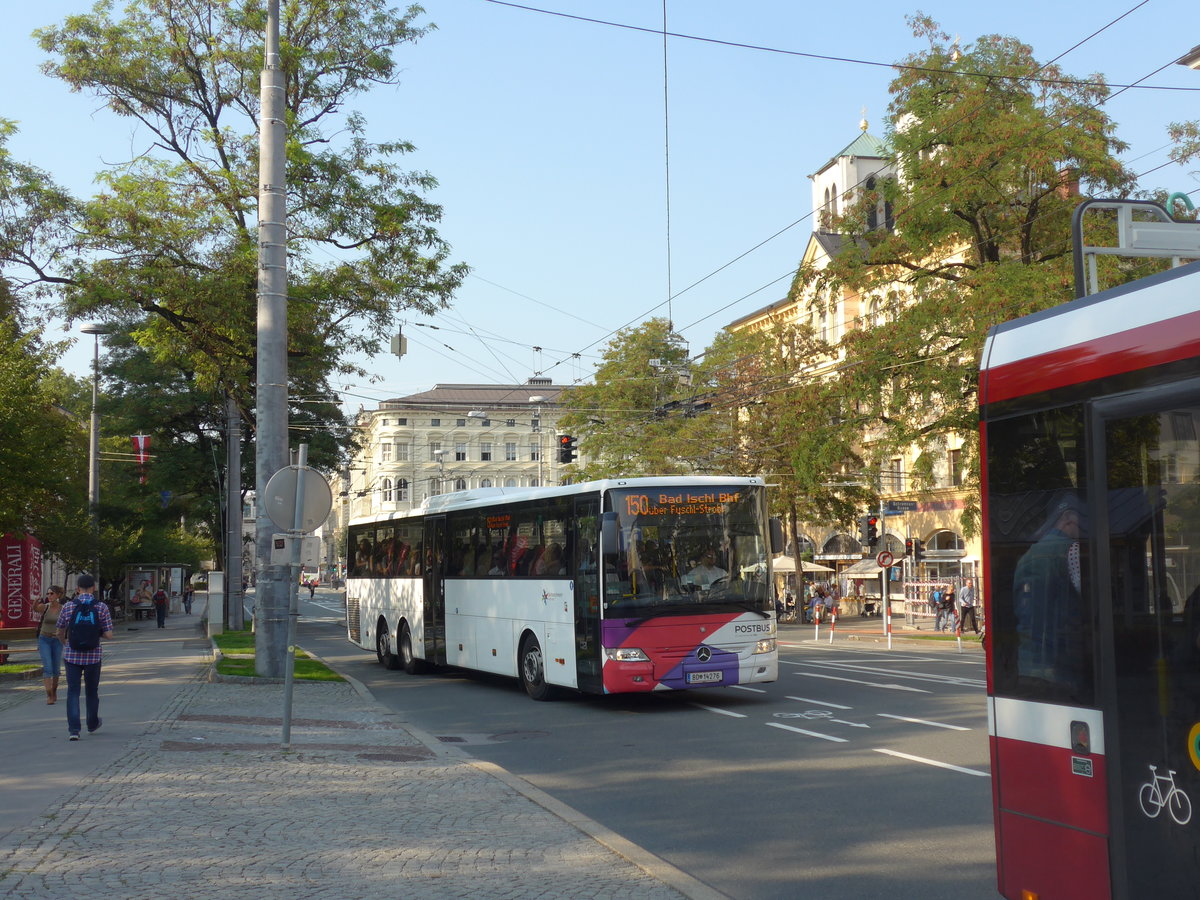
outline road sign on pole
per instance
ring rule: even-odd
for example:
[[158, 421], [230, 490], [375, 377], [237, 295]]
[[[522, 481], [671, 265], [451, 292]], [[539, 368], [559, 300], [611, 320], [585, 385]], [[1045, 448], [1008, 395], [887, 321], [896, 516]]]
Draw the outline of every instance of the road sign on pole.
[[876, 557], [876, 564], [885, 569], [891, 567], [895, 561], [893, 554], [889, 551], [883, 550]]

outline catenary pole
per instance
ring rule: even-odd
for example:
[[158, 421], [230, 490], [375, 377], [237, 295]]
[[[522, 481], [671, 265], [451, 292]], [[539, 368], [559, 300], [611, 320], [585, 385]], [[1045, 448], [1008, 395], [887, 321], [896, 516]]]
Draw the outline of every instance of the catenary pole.
[[244, 618], [242, 596], [242, 511], [241, 489], [241, 418], [235, 398], [231, 394], [227, 398], [227, 470], [226, 563], [226, 588], [225, 627], [230, 630], [241, 630], [244, 626]]
[[287, 464], [287, 306], [285, 153], [286, 145], [284, 80], [279, 51], [279, 0], [268, 0], [264, 64], [261, 76], [259, 191], [259, 255], [257, 312], [256, 439], [256, 532], [257, 564], [255, 616], [258, 673], [277, 678], [283, 675], [287, 624], [287, 566], [271, 564], [272, 523], [266, 511], [265, 488], [272, 475]]

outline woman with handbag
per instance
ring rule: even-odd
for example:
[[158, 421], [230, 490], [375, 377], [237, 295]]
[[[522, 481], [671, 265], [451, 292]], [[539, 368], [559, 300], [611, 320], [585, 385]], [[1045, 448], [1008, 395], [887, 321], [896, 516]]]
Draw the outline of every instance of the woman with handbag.
[[56, 702], [63, 655], [63, 645], [57, 634], [57, 620], [62, 608], [64, 593], [63, 587], [51, 586], [43, 599], [34, 602], [34, 612], [41, 615], [38, 632], [38, 648], [43, 668], [43, 678], [48, 705]]

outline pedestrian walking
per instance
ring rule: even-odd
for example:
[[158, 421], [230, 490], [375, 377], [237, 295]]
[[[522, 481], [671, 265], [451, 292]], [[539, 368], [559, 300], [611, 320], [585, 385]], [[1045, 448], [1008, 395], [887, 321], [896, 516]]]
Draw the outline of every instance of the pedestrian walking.
[[81, 683], [86, 702], [86, 724], [89, 733], [95, 732], [103, 725], [99, 713], [99, 686], [102, 658], [101, 639], [113, 638], [111, 613], [107, 604], [94, 598], [95, 580], [90, 574], [84, 573], [77, 578], [79, 594], [73, 599], [64, 604], [57, 620], [57, 635], [65, 643], [63, 654], [67, 684], [67, 721], [70, 741], [79, 741], [81, 726], [80, 705]]
[[154, 606], [157, 622], [157, 627], [161, 629], [165, 628], [165, 620], [166, 620], [169, 598], [165, 590], [160, 587], [153, 595], [152, 600]]
[[306, 583], [310, 593], [310, 600], [314, 599], [315, 593], [316, 581], [310, 578]]
[[976, 614], [976, 601], [974, 579], [967, 579], [958, 597], [961, 630], [966, 630], [968, 618], [969, 618], [973, 632], [979, 635], [979, 629]]
[[183, 597], [183, 603], [186, 615], [192, 615], [192, 604], [194, 597], [195, 589], [189, 584], [184, 586]]
[[61, 674], [63, 645], [57, 634], [57, 621], [62, 609], [65, 592], [61, 586], [51, 586], [44, 597], [33, 604], [35, 614], [41, 615], [38, 633], [38, 649], [43, 669], [43, 679], [48, 706], [56, 703], [58, 686]]

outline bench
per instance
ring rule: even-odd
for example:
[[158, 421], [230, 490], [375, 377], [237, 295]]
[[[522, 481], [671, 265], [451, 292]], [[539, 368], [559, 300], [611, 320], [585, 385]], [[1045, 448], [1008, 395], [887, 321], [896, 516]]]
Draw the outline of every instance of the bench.
[[133, 604], [131, 603], [128, 608], [133, 615], [135, 621], [141, 620], [144, 616], [147, 620], [155, 616], [155, 607], [153, 603], [147, 604]]
[[[0, 628], [0, 664], [9, 662], [9, 656], [38, 656], [37, 636], [39, 628], [35, 627], [17, 627], [15, 628]], [[21, 644], [24, 646], [11, 646], [15, 643]], [[21, 659], [13, 661], [26, 662], [27, 660]]]

